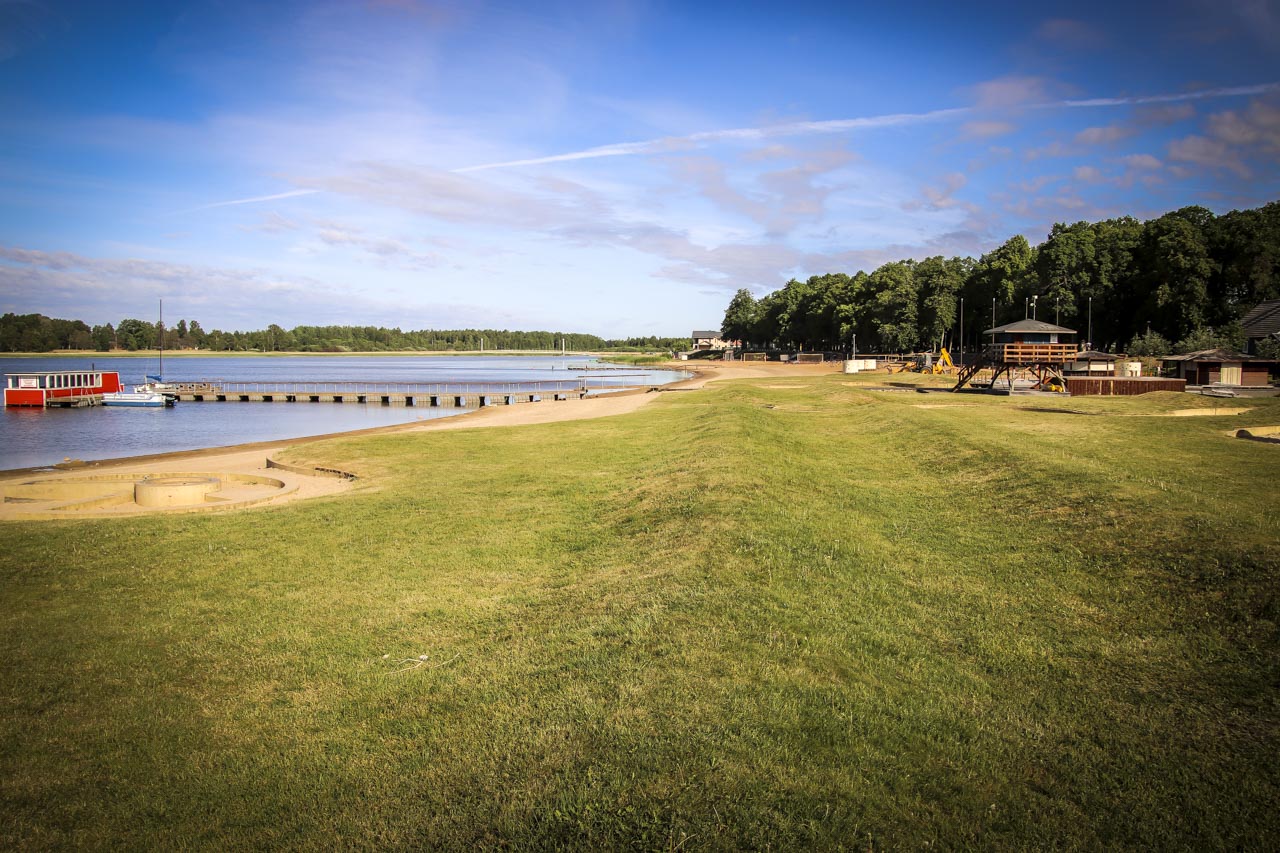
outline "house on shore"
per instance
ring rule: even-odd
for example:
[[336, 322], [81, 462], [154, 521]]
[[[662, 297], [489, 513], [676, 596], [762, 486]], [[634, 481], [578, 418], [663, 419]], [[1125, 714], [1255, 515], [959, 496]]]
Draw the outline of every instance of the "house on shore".
[[1162, 369], [1175, 377], [1185, 379], [1188, 386], [1221, 385], [1231, 387], [1253, 388], [1269, 386], [1269, 373], [1277, 367], [1277, 362], [1224, 349], [1210, 349], [1179, 355], [1161, 357]]
[[691, 334], [691, 350], [696, 351], [719, 351], [728, 349], [736, 344], [722, 339], [719, 330], [694, 330]]

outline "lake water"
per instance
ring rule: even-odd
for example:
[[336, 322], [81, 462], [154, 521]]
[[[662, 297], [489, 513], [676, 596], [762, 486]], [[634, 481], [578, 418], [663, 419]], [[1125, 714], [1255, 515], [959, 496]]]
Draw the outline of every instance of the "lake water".
[[[168, 409], [97, 407], [78, 409], [3, 409], [0, 418], [0, 470], [50, 465], [67, 458], [89, 460], [218, 447], [394, 425], [455, 415], [466, 410], [361, 404], [182, 402]], [[336, 383], [374, 383], [407, 386], [439, 385], [465, 392], [494, 387], [494, 393], [517, 389], [544, 390], [586, 384], [592, 393], [604, 393], [615, 387], [664, 384], [684, 377], [680, 372], [610, 366], [585, 357], [425, 356], [331, 357], [327, 356], [213, 357], [184, 356], [165, 359], [164, 380], [174, 382], [331, 384]], [[61, 358], [0, 358], [0, 373], [52, 370], [118, 370], [125, 385], [139, 384], [159, 367], [157, 359], [93, 357]]]

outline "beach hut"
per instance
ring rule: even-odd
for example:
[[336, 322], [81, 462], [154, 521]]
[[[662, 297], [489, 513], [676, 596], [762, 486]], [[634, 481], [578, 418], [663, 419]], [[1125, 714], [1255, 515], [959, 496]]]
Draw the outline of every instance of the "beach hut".
[[1275, 360], [1265, 359], [1219, 348], [1178, 355], [1161, 357], [1162, 369], [1176, 377], [1185, 379], [1189, 389], [1199, 386], [1217, 385], [1231, 387], [1263, 387], [1269, 385], [1269, 373], [1278, 366]]

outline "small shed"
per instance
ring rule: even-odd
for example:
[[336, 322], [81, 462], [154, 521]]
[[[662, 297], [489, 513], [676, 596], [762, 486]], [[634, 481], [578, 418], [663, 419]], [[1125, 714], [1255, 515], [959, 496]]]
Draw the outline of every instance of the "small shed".
[[1257, 387], [1269, 385], [1269, 372], [1275, 368], [1277, 363], [1273, 360], [1263, 359], [1223, 349], [1212, 349], [1161, 358], [1162, 368], [1178, 378], [1185, 379], [1189, 387], [1216, 384], [1239, 387]]
[[1091, 350], [1084, 350], [1076, 353], [1073, 361], [1067, 364], [1064, 373], [1069, 376], [1073, 375], [1092, 376], [1114, 376], [1116, 372], [1116, 363], [1119, 357], [1114, 354]]

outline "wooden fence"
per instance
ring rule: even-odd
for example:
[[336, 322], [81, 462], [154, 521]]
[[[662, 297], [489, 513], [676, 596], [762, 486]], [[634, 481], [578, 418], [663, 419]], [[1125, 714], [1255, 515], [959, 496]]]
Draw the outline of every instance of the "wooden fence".
[[1069, 376], [1065, 378], [1067, 391], [1074, 396], [1133, 396], [1158, 391], [1167, 391], [1184, 392], [1186, 387], [1186, 380], [1154, 377], [1091, 377]]

